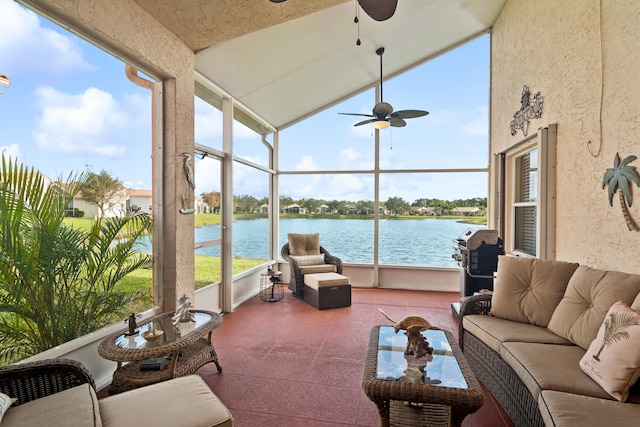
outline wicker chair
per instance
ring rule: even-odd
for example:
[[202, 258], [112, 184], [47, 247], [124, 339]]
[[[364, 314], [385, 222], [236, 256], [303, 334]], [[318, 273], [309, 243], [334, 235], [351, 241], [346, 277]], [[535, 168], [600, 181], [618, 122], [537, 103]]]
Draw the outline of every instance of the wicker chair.
[[[285, 243], [281, 250], [281, 254], [284, 260], [288, 262], [290, 266], [291, 276], [289, 286], [289, 288], [297, 298], [303, 298], [303, 291], [305, 268], [307, 268], [306, 272], [309, 272], [309, 268], [314, 266], [304, 266], [306, 267], [301, 269], [296, 260], [290, 254], [289, 243]], [[320, 253], [324, 254], [325, 264], [329, 264], [335, 266], [335, 272], [342, 275], [342, 262], [340, 258], [331, 255], [324, 247], [320, 246]]]
[[68, 359], [48, 359], [40, 361], [12, 365], [0, 368], [0, 391], [18, 400], [11, 406], [16, 406], [87, 383], [95, 390], [95, 382], [89, 371], [79, 362]]

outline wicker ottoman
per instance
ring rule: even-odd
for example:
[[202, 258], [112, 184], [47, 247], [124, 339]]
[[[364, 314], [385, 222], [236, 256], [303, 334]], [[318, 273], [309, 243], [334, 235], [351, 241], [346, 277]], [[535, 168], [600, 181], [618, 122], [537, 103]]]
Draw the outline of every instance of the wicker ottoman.
[[306, 302], [320, 310], [343, 307], [347, 307], [351, 305], [351, 286], [349, 282], [349, 278], [336, 273], [317, 273], [313, 274], [304, 274], [303, 298]]

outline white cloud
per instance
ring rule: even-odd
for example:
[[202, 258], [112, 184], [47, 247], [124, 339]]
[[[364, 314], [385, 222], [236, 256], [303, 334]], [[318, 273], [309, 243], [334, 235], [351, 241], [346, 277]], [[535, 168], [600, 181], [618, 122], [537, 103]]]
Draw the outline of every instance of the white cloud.
[[43, 75], [52, 74], [60, 74], [82, 70], [89, 70], [93, 68], [85, 60], [79, 44], [72, 38], [59, 32], [43, 27], [40, 19], [36, 14], [24, 8], [11, 0], [0, 0], [0, 54], [0, 63], [3, 67], [2, 72], [12, 77], [12, 74], [28, 72], [32, 74], [37, 71]]
[[306, 171], [314, 171], [318, 169], [316, 164], [312, 156], [306, 155], [305, 155], [297, 165], [296, 163], [295, 170]]
[[7, 146], [0, 146], [0, 153], [4, 155], [6, 159], [7, 158], [16, 159], [20, 160], [21, 154], [20, 148], [18, 144], [11, 144]]
[[128, 122], [127, 114], [111, 94], [96, 88], [89, 88], [79, 95], [74, 95], [61, 92], [49, 87], [39, 87], [35, 94], [42, 109], [42, 113], [34, 133], [34, 137], [40, 148], [70, 153], [96, 154], [107, 157], [119, 157], [125, 154], [125, 144], [114, 143], [113, 137], [119, 132], [123, 132]]
[[349, 147], [345, 149], [344, 149], [340, 152], [340, 156], [344, 159], [348, 161], [353, 161], [359, 158], [360, 158], [360, 153], [358, 153], [353, 147]]
[[486, 107], [479, 108], [477, 113], [477, 117], [464, 124], [461, 129], [464, 136], [479, 136], [488, 135], [488, 111]]
[[[195, 136], [196, 142], [214, 147], [221, 147], [222, 143], [222, 112], [199, 98], [196, 98], [194, 106]], [[249, 128], [238, 122], [234, 121], [233, 132], [233, 136], [234, 140], [243, 140], [256, 138], [257, 134]]]

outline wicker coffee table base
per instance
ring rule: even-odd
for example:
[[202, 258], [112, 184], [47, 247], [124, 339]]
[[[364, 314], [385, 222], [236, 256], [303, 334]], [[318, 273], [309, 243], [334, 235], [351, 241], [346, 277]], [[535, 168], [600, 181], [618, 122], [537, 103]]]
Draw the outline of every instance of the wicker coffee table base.
[[114, 372], [112, 382], [109, 388], [109, 394], [115, 394], [174, 378], [191, 374], [205, 364], [213, 361], [216, 365], [218, 372], [222, 372], [222, 368], [219, 363], [216, 352], [210, 342], [206, 338], [202, 338], [182, 350], [182, 355], [176, 363], [175, 369], [172, 373], [172, 363], [169, 359], [162, 370], [158, 370], [140, 371], [140, 361], [136, 361], [130, 362], [120, 367]]
[[[457, 363], [468, 385], [468, 389], [462, 389], [438, 386], [428, 386], [396, 381], [377, 380], [377, 372], [378, 343], [380, 326], [374, 326], [371, 331], [364, 370], [362, 386], [365, 393], [377, 406], [380, 417], [380, 427], [385, 427], [399, 425], [451, 425], [460, 426], [465, 416], [476, 411], [483, 405], [484, 401], [482, 390], [466, 360], [453, 334], [448, 331], [443, 331], [446, 336]], [[404, 402], [415, 402], [423, 404], [422, 408], [418, 407], [406, 406]]]

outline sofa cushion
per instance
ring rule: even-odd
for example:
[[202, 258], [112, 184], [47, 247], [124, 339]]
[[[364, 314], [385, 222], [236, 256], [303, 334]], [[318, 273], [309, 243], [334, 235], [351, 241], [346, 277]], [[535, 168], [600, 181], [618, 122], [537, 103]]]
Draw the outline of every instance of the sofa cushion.
[[629, 306], [640, 292], [640, 275], [630, 274], [614, 271], [607, 271], [595, 269], [585, 266], [580, 266], [571, 278], [564, 296], [552, 316], [548, 326], [552, 332], [569, 340], [585, 349], [587, 349], [596, 336], [597, 332], [601, 325], [608, 310], [616, 301], [620, 300]]
[[538, 400], [541, 414], [546, 426], [565, 427], [577, 427], [627, 426], [634, 425], [640, 417], [640, 404], [634, 404], [630, 403], [622, 404], [614, 400], [601, 399], [582, 395], [551, 390], [543, 390]]
[[498, 264], [490, 313], [494, 316], [519, 322], [528, 323], [545, 327], [547, 326], [555, 309], [561, 300], [571, 277], [578, 267], [577, 263], [521, 257], [499, 256]]
[[513, 369], [523, 382], [533, 397], [537, 400], [542, 390], [554, 390], [591, 396], [607, 399], [612, 399], [602, 388], [580, 369], [579, 362], [586, 351], [576, 345], [560, 345], [518, 342], [507, 342], [502, 345], [499, 353], [507, 364]]
[[580, 365], [584, 372], [600, 385], [612, 396], [622, 402], [626, 401], [629, 393], [629, 389], [637, 380], [640, 376], [640, 314], [621, 302], [617, 302], [609, 310], [602, 325], [599, 330], [596, 337], [581, 360]]
[[463, 328], [471, 333], [496, 352], [498, 352], [502, 343], [514, 341], [519, 342], [527, 342], [546, 343], [564, 345], [572, 345], [572, 343], [565, 339], [554, 334], [546, 328], [526, 323], [521, 323], [485, 315], [468, 315], [463, 317]]
[[231, 413], [215, 394], [211, 390], [199, 375], [190, 375], [139, 388], [99, 400], [104, 427], [176, 426], [219, 426], [229, 427], [233, 425]]
[[319, 233], [313, 234], [299, 234], [292, 233], [288, 234], [289, 252], [290, 256], [318, 255], [320, 254]]
[[102, 426], [98, 400], [94, 390], [89, 384], [84, 384], [10, 408], [6, 413], [2, 421], [2, 427], [20, 426], [25, 427], [40, 427], [44, 426], [51, 427], [59, 426], [64, 427], [84, 427], [91, 426], [98, 427]]
[[325, 254], [320, 254], [318, 255], [311, 255], [295, 256], [291, 256], [297, 263], [299, 267], [301, 266], [316, 265], [320, 265], [325, 263]]
[[630, 307], [634, 310], [638, 312], [640, 312], [640, 292], [636, 297], [634, 301], [632, 303]]

